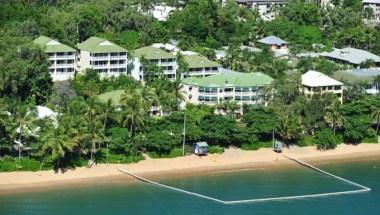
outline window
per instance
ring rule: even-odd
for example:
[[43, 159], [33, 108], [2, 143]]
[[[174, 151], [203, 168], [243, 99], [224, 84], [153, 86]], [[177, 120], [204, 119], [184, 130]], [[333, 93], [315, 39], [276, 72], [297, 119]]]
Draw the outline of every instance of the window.
[[201, 87], [199, 87], [199, 92], [205, 92], [205, 88]]
[[250, 97], [248, 96], [243, 96], [242, 99], [244, 101], [249, 101], [250, 99]]
[[257, 91], [257, 87], [255, 86], [254, 85], [251, 89], [252, 92], [256, 92]]
[[192, 91], [192, 86], [189, 86], [189, 91]]
[[218, 98], [216, 97], [211, 97], [211, 101], [217, 102], [218, 100]]
[[235, 100], [237, 101], [241, 101], [242, 97], [241, 99], [241, 96], [235, 96]]
[[341, 86], [335, 86], [335, 90], [341, 90]]
[[204, 101], [204, 97], [203, 96], [199, 96], [198, 99], [200, 101]]
[[242, 92], [242, 88], [235, 88], [235, 92]]
[[249, 88], [245, 87], [246, 88], [242, 88], [242, 92], [249, 92]]

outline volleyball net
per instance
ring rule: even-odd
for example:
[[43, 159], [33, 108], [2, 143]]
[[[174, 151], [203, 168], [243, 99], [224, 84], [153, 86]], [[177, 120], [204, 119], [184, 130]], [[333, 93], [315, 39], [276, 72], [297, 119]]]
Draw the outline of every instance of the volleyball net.
[[182, 189], [167, 185], [144, 178], [124, 169], [118, 167], [118, 171], [124, 174], [128, 175], [141, 181], [147, 183], [160, 187], [190, 195], [227, 205], [242, 204], [246, 203], [265, 202], [274, 201], [289, 200], [302, 199], [323, 197], [343, 195], [355, 194], [367, 192], [371, 191], [371, 189], [367, 187], [344, 178], [338, 176], [323, 170], [301, 160], [284, 154], [284, 157], [301, 165], [328, 176], [351, 185], [358, 188], [358, 189], [344, 191], [334, 192], [329, 192], [316, 194], [300, 195], [286, 196], [263, 198], [258, 198], [237, 200], [227, 201], [205, 195], [198, 193]]

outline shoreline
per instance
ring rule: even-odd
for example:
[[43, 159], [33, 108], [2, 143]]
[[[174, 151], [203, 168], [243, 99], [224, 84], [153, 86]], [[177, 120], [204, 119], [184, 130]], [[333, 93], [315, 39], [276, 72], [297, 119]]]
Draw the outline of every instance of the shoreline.
[[[130, 171], [140, 176], [154, 180], [180, 178], [197, 175], [223, 174], [229, 172], [243, 171], [262, 170], [268, 171], [280, 168], [296, 168], [300, 166], [288, 160], [280, 154], [274, 153], [272, 149], [266, 148], [260, 149], [256, 151], [246, 151], [231, 148], [226, 150], [223, 154], [214, 154], [199, 158], [194, 155], [189, 155], [184, 157], [172, 158], [150, 159], [131, 164], [100, 164], [90, 169], [85, 167], [81, 167], [62, 173], [55, 173], [51, 170], [35, 172], [12, 172], [0, 173], [0, 196], [20, 193], [62, 189], [68, 187], [90, 187], [101, 184], [118, 184], [135, 183], [137, 180], [118, 171], [117, 167]], [[343, 163], [357, 161], [380, 160], [380, 144], [368, 144], [352, 145], [340, 144], [336, 149], [327, 151], [319, 151], [314, 147], [292, 147], [284, 149], [283, 154], [297, 158], [316, 165], [322, 165], [332, 163]]]

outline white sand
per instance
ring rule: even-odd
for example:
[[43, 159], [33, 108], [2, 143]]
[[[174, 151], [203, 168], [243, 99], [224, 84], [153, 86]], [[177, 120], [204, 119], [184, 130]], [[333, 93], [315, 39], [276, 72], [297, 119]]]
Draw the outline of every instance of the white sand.
[[[30, 188], [43, 185], [46, 186], [54, 186], [74, 182], [89, 183], [89, 180], [94, 181], [101, 180], [106, 181], [116, 176], [124, 175], [118, 171], [116, 167], [120, 167], [128, 170], [134, 173], [148, 175], [177, 174], [181, 171], [186, 172], [195, 172], [204, 169], [216, 169], [221, 170], [231, 168], [231, 166], [238, 167], [259, 165], [268, 167], [268, 168], [291, 163], [284, 158], [282, 154], [275, 153], [270, 149], [267, 148], [256, 151], [245, 151], [238, 149], [228, 149], [222, 155], [214, 154], [203, 157], [192, 155], [182, 157], [166, 159], [148, 159], [132, 164], [112, 164], [108, 165], [104, 164], [97, 165], [92, 168], [81, 167], [74, 170], [69, 170], [64, 173], [51, 171], [29, 172], [20, 172], [0, 173], [0, 190], [5, 190]], [[335, 150], [323, 151], [316, 150], [316, 147], [292, 147], [288, 149], [284, 149], [283, 153], [294, 157], [310, 161], [327, 162], [338, 159], [347, 159], [351, 160], [356, 158], [371, 157], [380, 158], [380, 144], [371, 144], [347, 145], [341, 144]]]

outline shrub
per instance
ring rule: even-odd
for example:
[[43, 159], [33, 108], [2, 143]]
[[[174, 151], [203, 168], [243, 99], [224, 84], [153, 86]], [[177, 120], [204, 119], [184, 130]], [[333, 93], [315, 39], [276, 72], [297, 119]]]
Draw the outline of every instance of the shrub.
[[302, 137], [302, 140], [301, 138], [298, 142], [297, 140], [297, 145], [301, 146], [299, 147], [314, 146], [315, 144], [313, 137], [309, 135], [305, 135], [307, 136]]
[[316, 134], [314, 138], [314, 142], [316, 143], [318, 149], [323, 150], [333, 149], [336, 148], [337, 144], [339, 143], [339, 139], [335, 136], [331, 130], [326, 128], [320, 131]]
[[269, 142], [259, 142], [255, 143], [243, 144], [241, 145], [241, 149], [246, 150], [257, 150], [261, 148], [269, 148], [273, 147], [273, 145], [272, 141], [267, 141]]
[[208, 152], [212, 154], [219, 154], [223, 153], [225, 149], [223, 147], [217, 146], [211, 146], [208, 148]]

